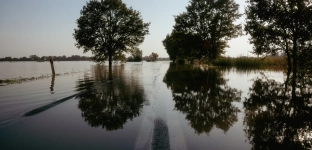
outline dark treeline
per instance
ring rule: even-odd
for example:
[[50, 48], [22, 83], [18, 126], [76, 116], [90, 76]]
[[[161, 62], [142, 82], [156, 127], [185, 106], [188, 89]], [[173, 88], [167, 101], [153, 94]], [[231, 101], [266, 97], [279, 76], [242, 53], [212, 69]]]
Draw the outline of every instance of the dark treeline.
[[[30, 55], [29, 57], [25, 57], [24, 55], [24, 57], [16, 58], [8, 57], [0, 58], [0, 61], [49, 61], [49, 56], [44, 56], [40, 57], [36, 55]], [[91, 60], [90, 57], [84, 56], [74, 55], [67, 57], [64, 55], [62, 56], [52, 56], [53, 60], [56, 61], [89, 61]]]

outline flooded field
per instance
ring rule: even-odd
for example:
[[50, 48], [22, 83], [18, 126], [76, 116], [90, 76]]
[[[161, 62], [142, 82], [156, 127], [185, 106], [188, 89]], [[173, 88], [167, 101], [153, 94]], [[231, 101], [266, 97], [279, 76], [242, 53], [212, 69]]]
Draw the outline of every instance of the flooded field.
[[108, 69], [106, 64], [100, 65], [90, 62], [55, 62], [55, 69], [58, 76], [51, 76], [50, 64], [45, 62], [0, 62], [0, 80], [16, 78], [25, 78], [47, 76], [30, 81], [0, 86], [0, 150], [34, 149], [58, 150], [77, 149], [106, 149], [119, 150], [132, 149], [143, 150], [147, 149], [158, 150], [178, 150], [236, 149], [240, 150], [249, 149], [307, 149], [311, 147], [312, 134], [311, 82], [311, 78], [301, 78], [296, 87], [285, 84], [289, 77], [281, 71], [273, 71], [253, 69], [220, 68], [216, 67], [206, 68], [172, 64], [168, 61], [160, 61], [158, 62], [129, 63], [113, 66], [113, 81], [108, 81]]

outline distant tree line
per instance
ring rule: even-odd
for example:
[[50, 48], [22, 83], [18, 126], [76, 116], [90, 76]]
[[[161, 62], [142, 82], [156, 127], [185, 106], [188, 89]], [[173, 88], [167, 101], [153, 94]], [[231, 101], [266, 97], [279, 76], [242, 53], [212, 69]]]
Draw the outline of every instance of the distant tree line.
[[[36, 55], [29, 55], [31, 56], [27, 57], [13, 58], [9, 56], [9, 57], [0, 58], [0, 61], [49, 61], [49, 56], [44, 56], [40, 57]], [[73, 55], [68, 57], [64, 55], [62, 56], [52, 56], [53, 60], [56, 61], [89, 61], [91, 60], [90, 57], [85, 56]]]
[[[151, 55], [142, 57], [142, 50], [140, 50], [140, 49], [136, 47], [137, 48], [132, 49], [131, 52], [131, 57], [130, 55], [127, 59], [128, 62], [141, 62], [143, 60], [150, 61], [154, 61], [158, 60], [158, 54], [153, 52], [152, 51]], [[161, 59], [164, 60], [169, 60], [169, 58], [167, 59]]]

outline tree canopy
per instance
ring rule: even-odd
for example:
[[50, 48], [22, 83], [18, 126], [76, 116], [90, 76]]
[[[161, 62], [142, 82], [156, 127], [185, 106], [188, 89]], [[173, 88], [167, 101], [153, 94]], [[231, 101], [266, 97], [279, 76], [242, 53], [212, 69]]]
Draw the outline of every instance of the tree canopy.
[[142, 60], [142, 53], [143, 55], [142, 51], [143, 50], [141, 50], [137, 47], [136, 47], [132, 50], [131, 55], [132, 56], [128, 57], [127, 61], [141, 62]]
[[[248, 5], [246, 9], [246, 16], [247, 14], [245, 30], [251, 36], [250, 43], [253, 44], [253, 52], [258, 55], [267, 54], [275, 54], [279, 52], [286, 53], [288, 61], [288, 67], [296, 74], [297, 67], [300, 66], [304, 67], [304, 62], [306, 62], [312, 58], [311, 52], [312, 46], [312, 11], [311, 0], [247, 0]], [[298, 60], [300, 64], [298, 66]]]
[[167, 35], [165, 39], [163, 40], [163, 44], [165, 47], [169, 56], [170, 60], [176, 61], [175, 60], [178, 58], [185, 58], [186, 56], [190, 59], [193, 59], [200, 58], [205, 55], [205, 52], [202, 46], [201, 38], [197, 35], [186, 34], [181, 32], [171, 32], [173, 33]]
[[78, 48], [82, 48], [86, 52], [91, 51], [93, 55], [92, 59], [97, 62], [102, 62], [109, 59], [109, 68], [111, 68], [113, 56], [120, 55], [124, 52], [128, 52], [136, 46], [144, 41], [144, 36], [149, 33], [148, 28], [151, 23], [144, 23], [141, 16], [139, 12], [131, 8], [132, 7], [128, 8], [121, 0], [103, 0], [99, 1], [88, 1], [81, 11], [81, 16], [77, 20], [77, 27], [74, 31], [73, 35], [77, 42], [76, 45]]
[[[239, 5], [234, 2], [234, 0], [217, 0], [213, 1], [201, 0], [191, 0], [188, 6], [186, 7], [187, 11], [175, 17], [175, 23], [174, 28], [171, 34], [167, 36], [163, 43], [169, 54], [171, 59], [176, 56], [171, 56], [172, 54], [180, 57], [197, 58], [195, 59], [207, 58], [211, 61], [222, 54], [227, 46], [227, 41], [241, 34], [241, 25], [234, 24], [235, 20], [237, 20], [241, 15], [238, 11]], [[180, 51], [178, 52], [172, 52], [174, 51]]]

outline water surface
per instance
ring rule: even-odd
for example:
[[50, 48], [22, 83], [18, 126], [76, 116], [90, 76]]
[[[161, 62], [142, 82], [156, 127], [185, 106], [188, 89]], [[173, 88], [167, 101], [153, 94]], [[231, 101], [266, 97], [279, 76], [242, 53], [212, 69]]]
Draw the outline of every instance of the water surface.
[[[312, 110], [309, 106], [311, 97], [310, 78], [299, 79], [296, 87], [285, 84], [285, 80], [290, 79], [281, 71], [258, 70], [253, 69], [217, 68], [219, 67], [207, 68], [171, 64], [167, 61], [154, 62], [128, 63], [123, 65], [117, 64], [113, 66], [113, 81], [108, 81], [108, 70], [106, 65], [100, 65], [90, 62], [60, 62], [56, 69], [63, 73], [72, 72], [63, 75], [36, 80], [29, 82], [4, 86], [0, 86], [0, 149], [124, 149], [215, 149], [305, 149], [311, 147], [311, 136]], [[1, 73], [0, 77], [9, 78], [24, 76], [40, 76], [39, 71], [31, 71], [25, 73], [26, 68], [33, 68], [33, 70], [46, 69], [44, 73], [49, 74], [49, 64], [30, 62], [25, 64], [18, 62], [11, 64], [3, 61], [0, 66], [6, 69], [6, 73]], [[293, 94], [293, 88], [297, 91]]]

